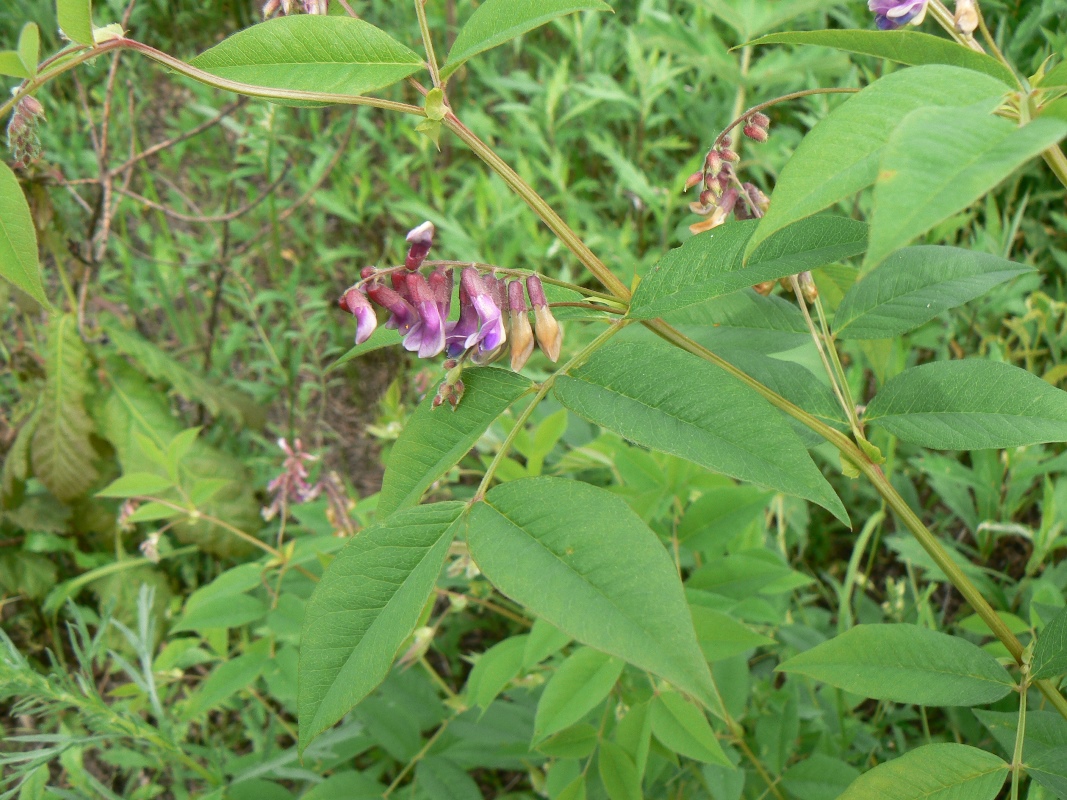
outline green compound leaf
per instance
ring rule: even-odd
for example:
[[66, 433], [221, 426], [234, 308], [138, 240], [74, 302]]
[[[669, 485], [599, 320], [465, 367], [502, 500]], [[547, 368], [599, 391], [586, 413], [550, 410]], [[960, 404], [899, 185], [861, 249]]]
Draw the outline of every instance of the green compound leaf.
[[948, 310], [980, 297], [995, 286], [1031, 271], [1032, 267], [987, 254], [957, 248], [933, 246], [919, 246], [899, 250], [852, 286], [839, 305], [833, 323], [834, 333], [843, 338], [866, 339], [893, 338], [919, 326]]
[[433, 409], [434, 394], [430, 392], [412, 415], [390, 453], [377, 509], [381, 519], [397, 510], [417, 503], [424, 491], [468, 452], [494, 420], [531, 386], [530, 381], [508, 370], [485, 368], [464, 371], [465, 393], [455, 410], [447, 403]]
[[802, 141], [780, 174], [767, 212], [746, 248], [746, 258], [752, 255], [760, 244], [776, 232], [796, 221], [812, 215], [874, 184], [877, 177], [883, 150], [892, 132], [906, 114], [923, 107], [949, 108], [965, 106], [1004, 95], [1007, 87], [998, 79], [966, 69], [943, 65], [923, 65], [892, 73], [878, 80], [847, 100], [816, 125]]
[[1033, 654], [1031, 665], [1031, 677], [1035, 680], [1050, 678], [1067, 672], [1067, 609], [1061, 609], [1040, 632]]
[[442, 78], [446, 79], [470, 58], [506, 42], [561, 16], [584, 10], [611, 11], [611, 7], [601, 0], [486, 0], [476, 10], [460, 31], [447, 57], [447, 62], [441, 69]]
[[362, 20], [337, 16], [299, 15], [275, 18], [240, 31], [191, 60], [191, 65], [222, 78], [262, 87], [357, 96], [398, 82], [424, 67], [418, 55], [379, 29]]
[[857, 625], [845, 633], [789, 659], [777, 668], [781, 671], [800, 674], [862, 696], [875, 699], [929, 706], [970, 706], [994, 702], [1012, 691], [1014, 684], [1010, 676], [994, 657], [968, 641], [910, 624]]
[[1015, 78], [1010, 70], [994, 58], [947, 39], [920, 32], [903, 30], [887, 31], [859, 30], [822, 30], [818, 31], [774, 33], [748, 43], [752, 45], [775, 44], [804, 44], [828, 47], [853, 53], [878, 57], [912, 66], [931, 64], [944, 64], [980, 72], [998, 79], [1013, 89], [1016, 85]]
[[592, 648], [579, 648], [563, 662], [549, 680], [538, 703], [534, 727], [534, 741], [541, 740], [578, 722], [608, 696], [624, 669], [624, 661]]
[[51, 307], [45, 294], [38, 261], [37, 238], [30, 211], [24, 195], [16, 177], [9, 167], [0, 160], [0, 275], [47, 308]]
[[879, 765], [861, 776], [840, 796], [838, 800], [963, 800], [994, 800], [1008, 775], [1009, 765], [996, 755], [965, 745], [950, 743], [940, 743], [919, 747], [891, 761]]
[[555, 393], [560, 402], [584, 418], [609, 429], [639, 444], [686, 458], [709, 469], [804, 498], [823, 506], [847, 524], [847, 511], [808, 454], [799, 438], [775, 409], [752, 390], [722, 370], [672, 346], [658, 342], [611, 343], [599, 350], [582, 366], [557, 378]]
[[349, 542], [327, 569], [307, 605], [300, 652], [299, 726], [301, 750], [358, 704], [386, 677], [395, 657], [416, 626], [420, 613], [433, 589], [465, 507], [463, 503], [440, 503], [408, 509], [364, 530]]
[[651, 705], [652, 731], [658, 740], [672, 750], [688, 758], [707, 763], [715, 763], [728, 768], [733, 767], [702, 711], [688, 702], [678, 692], [663, 692], [654, 698]]
[[863, 253], [867, 242], [867, 229], [864, 223], [842, 217], [823, 215], [799, 221], [778, 232], [761, 246], [747, 261], [743, 260], [745, 249], [758, 224], [755, 220], [728, 223], [690, 239], [681, 246], [670, 251], [644, 278], [635, 291], [628, 316], [637, 319], [656, 318], [765, 281], [792, 275]]
[[532, 477], [496, 486], [470, 512], [467, 536], [471, 557], [494, 586], [574, 639], [658, 675], [699, 700], [713, 713], [722, 714], [721, 705], [700, 649], [675, 565], [655, 535], [622, 499], [605, 490], [571, 480]]
[[1025, 370], [1007, 364], [975, 358], [956, 361], [930, 363], [909, 369], [891, 379], [867, 406], [865, 420], [876, 424], [905, 441], [934, 449], [965, 450], [1014, 447], [1040, 443], [1067, 441], [1067, 394]]
[[69, 502], [84, 494], [99, 478], [95, 465], [96, 453], [89, 437], [96, 429], [87, 413], [85, 403], [92, 390], [90, 356], [77, 330], [77, 319], [72, 313], [52, 318], [47, 345], [47, 376], [41, 409], [31, 447], [31, 461], [35, 475], [60, 501]]
[[91, 8], [91, 0], [57, 0], [56, 4], [57, 10], [58, 23], [61, 31], [72, 41], [78, 44], [93, 46], [94, 42]]
[[1067, 135], [1067, 121], [1053, 118], [1039, 118], [1022, 127], [990, 113], [990, 104], [983, 103], [976, 107], [956, 109], [949, 115], [939, 108], [921, 108], [907, 115], [896, 127], [886, 144], [874, 193], [869, 247], [865, 261], [869, 265], [878, 264], [890, 253], [977, 200], [1021, 166]]

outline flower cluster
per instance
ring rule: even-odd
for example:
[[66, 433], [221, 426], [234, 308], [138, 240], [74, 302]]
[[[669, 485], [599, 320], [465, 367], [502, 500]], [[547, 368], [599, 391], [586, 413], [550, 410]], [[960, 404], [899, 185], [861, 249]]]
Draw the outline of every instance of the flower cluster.
[[12, 150], [16, 166], [27, 168], [41, 156], [41, 146], [37, 131], [39, 122], [45, 118], [43, 107], [33, 96], [26, 96], [19, 101], [7, 127], [7, 136], [8, 146]]
[[868, 5], [869, 10], [875, 14], [875, 21], [878, 28], [882, 30], [893, 30], [908, 24], [917, 25], [922, 22], [926, 12], [927, 0], [869, 0]]
[[[268, 0], [261, 9], [265, 19], [277, 14], [288, 15], [292, 13], [297, 4], [294, 0]], [[326, 15], [328, 11], [328, 0], [304, 0], [300, 3], [305, 14], [320, 15]]]
[[[423, 358], [432, 358], [445, 351], [452, 362], [446, 363], [451, 369], [468, 362], [478, 365], [492, 363], [510, 351], [512, 370], [520, 371], [532, 353], [535, 342], [553, 363], [559, 358], [563, 334], [547, 303], [541, 280], [534, 274], [522, 281], [501, 279], [472, 267], [463, 267], [459, 276], [459, 318], [449, 321], [457, 267], [437, 263], [426, 276], [421, 270], [433, 242], [434, 226], [427, 221], [407, 234], [410, 247], [403, 266], [380, 270], [371, 266], [362, 269], [361, 280], [343, 292], [338, 304], [356, 317], [356, 344], [364, 343], [379, 325], [374, 305], [390, 312], [385, 326], [401, 333], [403, 346]], [[463, 390], [457, 374], [445, 383], [452, 388], [437, 397], [456, 405]], [[527, 296], [535, 319], [531, 326]]]
[[[738, 155], [731, 147], [731, 139], [724, 134], [707, 154], [703, 169], [690, 176], [685, 185], [687, 191], [697, 185], [703, 186], [698, 201], [689, 204], [692, 212], [708, 218], [689, 227], [694, 234], [709, 230], [723, 224], [732, 212], [737, 219], [751, 219], [762, 215], [768, 207], [768, 198], [752, 183], [738, 181], [733, 165], [740, 159]], [[761, 143], [767, 140], [770, 121], [766, 115], [756, 112], [743, 119], [743, 132], [746, 137]]]

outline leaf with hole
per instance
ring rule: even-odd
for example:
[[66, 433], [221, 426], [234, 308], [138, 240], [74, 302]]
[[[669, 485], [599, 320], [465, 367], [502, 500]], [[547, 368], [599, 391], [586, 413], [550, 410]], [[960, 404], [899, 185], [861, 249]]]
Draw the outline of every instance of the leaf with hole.
[[301, 750], [358, 704], [386, 677], [395, 657], [416, 626], [419, 616], [433, 590], [465, 508], [463, 503], [440, 503], [408, 509], [360, 532], [331, 562], [307, 604], [300, 654], [299, 728]]
[[502, 44], [561, 16], [583, 10], [610, 11], [611, 7], [601, 0], [484, 0], [459, 31], [448, 55], [446, 64], [441, 68], [442, 78], [447, 78], [472, 57]]
[[865, 339], [892, 338], [920, 326], [945, 311], [980, 297], [995, 286], [1032, 271], [1031, 267], [988, 254], [952, 247], [919, 246], [900, 249], [853, 285], [839, 304], [833, 322], [833, 333], [842, 338]]
[[807, 499], [826, 508], [843, 521], [849, 519], [843, 505], [814, 463], [792, 429], [769, 403], [724, 370], [661, 342], [608, 343], [569, 375], [558, 376], [554, 392], [561, 403], [582, 417], [642, 445], [686, 458], [711, 470]]
[[543, 477], [518, 480], [492, 488], [483, 501], [474, 505], [468, 519], [467, 539], [470, 555], [488, 579], [501, 591], [576, 640], [656, 674], [698, 699], [714, 713], [722, 713], [708, 667], [702, 656], [675, 565], [657, 537], [622, 499], [603, 489], [570, 480]]
[[929, 706], [972, 706], [994, 702], [1010, 693], [1015, 688], [1011, 677], [995, 658], [969, 641], [910, 624], [880, 624], [876, 625], [859, 625], [836, 637], [790, 658], [777, 668], [783, 672], [800, 674], [862, 696], [875, 699]]
[[930, 448], [949, 450], [971, 450], [1015, 447], [1041, 443], [1067, 441], [1067, 394], [1025, 370], [1008, 364], [975, 358], [956, 361], [935, 362], [908, 369], [891, 379], [868, 404], [864, 418], [905, 441]]

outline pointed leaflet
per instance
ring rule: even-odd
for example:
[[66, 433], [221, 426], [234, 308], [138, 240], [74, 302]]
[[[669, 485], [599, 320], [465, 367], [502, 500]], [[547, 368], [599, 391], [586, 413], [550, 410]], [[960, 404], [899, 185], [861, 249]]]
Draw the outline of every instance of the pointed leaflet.
[[496, 486], [470, 512], [467, 539], [472, 559], [498, 589], [578, 641], [654, 673], [695, 697], [714, 713], [721, 714], [721, 704], [699, 646], [676, 568], [659, 539], [623, 500], [605, 490], [571, 480], [532, 477]]
[[689, 703], [677, 692], [663, 692], [654, 697], [651, 704], [652, 731], [656, 738], [670, 749], [688, 758], [707, 763], [716, 763], [729, 769], [734, 766], [725, 754], [713, 730], [702, 711]]
[[826, 508], [844, 522], [848, 514], [794, 432], [771, 405], [747, 386], [717, 367], [669, 345], [658, 342], [611, 343], [594, 354], [585, 364], [556, 379], [555, 394], [562, 404], [589, 420], [642, 445], [686, 458], [709, 469], [813, 501]]
[[963, 800], [994, 800], [1008, 775], [1009, 765], [996, 755], [965, 745], [950, 743], [940, 743], [922, 746], [888, 762], [879, 765], [862, 775], [841, 794], [838, 800]]
[[31, 447], [31, 461], [35, 476], [60, 500], [68, 502], [80, 496], [91, 487], [98, 477], [94, 464], [97, 456], [89, 438], [95, 428], [86, 411], [85, 402], [92, 389], [90, 374], [91, 363], [89, 354], [78, 332], [75, 315], [69, 314], [51, 319], [47, 349], [47, 375], [43, 401]]
[[93, 27], [91, 15], [91, 0], [56, 0], [58, 23], [61, 31], [75, 43], [90, 46], [94, 45]]
[[867, 228], [864, 223], [842, 217], [824, 215], [802, 220], [777, 233], [757, 250], [746, 262], [741, 259], [746, 246], [756, 229], [757, 221], [731, 222], [688, 240], [680, 247], [672, 250], [645, 276], [635, 292], [630, 307], [629, 316], [636, 319], [655, 318], [704, 301], [749, 287], [761, 282], [795, 274], [862, 253], [866, 247]]
[[262, 87], [350, 95], [359, 95], [391, 85], [424, 67], [418, 55], [379, 29], [362, 20], [337, 16], [300, 15], [275, 18], [238, 32], [193, 59], [191, 65], [222, 78]]
[[1014, 88], [1016, 84], [1013, 74], [1008, 68], [987, 54], [975, 51], [951, 40], [915, 31], [902, 30], [886, 31], [860, 30], [821, 30], [778, 33], [771, 34], [752, 41], [749, 45], [778, 44], [803, 44], [828, 47], [859, 54], [878, 57], [912, 66], [928, 64], [945, 64], [980, 72], [1000, 80], [1008, 87]]
[[768, 211], [746, 248], [746, 257], [750, 256], [761, 243], [777, 231], [798, 220], [812, 215], [873, 184], [877, 176], [883, 148], [893, 130], [906, 113], [929, 106], [940, 108], [964, 106], [1005, 94], [1007, 87], [999, 80], [970, 70], [944, 65], [925, 65], [894, 72], [878, 80], [847, 100], [816, 125], [802, 141], [780, 174]]
[[1053, 677], [1067, 672], [1067, 609], [1061, 609], [1039, 633], [1031, 664], [1031, 677], [1035, 680]]
[[385, 678], [399, 650], [414, 629], [422, 609], [433, 590], [465, 506], [461, 503], [441, 503], [409, 509], [365, 530], [351, 540], [328, 567], [307, 605], [300, 651], [299, 720], [301, 752], [318, 735], [342, 718]]
[[47, 308], [51, 307], [44, 292], [39, 268], [36, 233], [28, 205], [16, 177], [7, 165], [0, 161], [0, 275], [25, 292]]
[[1014, 447], [1041, 443], [1067, 441], [1067, 394], [1025, 370], [1003, 363], [974, 358], [957, 361], [934, 362], [909, 369], [891, 379], [869, 403], [864, 417], [907, 442], [936, 449], [965, 450]]
[[447, 57], [447, 62], [441, 69], [442, 78], [446, 79], [467, 60], [480, 53], [493, 48], [561, 16], [583, 10], [610, 11], [610, 6], [600, 0], [485, 0], [475, 11], [460, 31]]
[[890, 253], [977, 200], [1025, 163], [1067, 135], [1067, 121], [1051, 118], [1039, 118], [1022, 127], [990, 113], [989, 104], [983, 103], [975, 107], [956, 109], [950, 115], [937, 108], [923, 108], [908, 114], [892, 133], [885, 147], [874, 193], [869, 247], [865, 263], [878, 264]]
[[892, 338], [915, 328], [945, 311], [979, 297], [997, 285], [1031, 271], [1032, 267], [987, 254], [951, 247], [919, 246], [899, 250], [852, 286], [839, 305], [833, 323], [834, 333], [843, 338], [869, 339]]
[[580, 721], [610, 694], [625, 666], [624, 662], [593, 648], [584, 647], [578, 649], [563, 662], [549, 680], [538, 702], [534, 730], [534, 740], [543, 739]]
[[38, 67], [38, 61], [40, 53], [40, 36], [38, 26], [32, 22], [28, 22], [24, 26], [20, 34], [17, 51], [19, 59], [28, 73], [27, 77], [32, 77], [36, 75]]
[[777, 668], [781, 671], [801, 674], [856, 694], [880, 700], [936, 706], [967, 706], [991, 703], [1007, 695], [1015, 687], [1012, 678], [994, 657], [968, 641], [910, 624], [857, 625], [845, 633], [789, 659]]
[[413, 414], [390, 452], [377, 509], [381, 519], [400, 508], [418, 503], [423, 492], [466, 454], [495, 419], [531, 386], [530, 381], [510, 371], [492, 368], [466, 370], [463, 375], [465, 387], [463, 398], [454, 411], [447, 403], [433, 409], [434, 395], [430, 392]]

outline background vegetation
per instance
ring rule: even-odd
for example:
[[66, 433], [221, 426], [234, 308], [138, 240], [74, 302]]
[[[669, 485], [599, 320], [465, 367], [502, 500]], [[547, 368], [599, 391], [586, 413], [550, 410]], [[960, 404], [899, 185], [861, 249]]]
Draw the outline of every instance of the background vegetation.
[[[331, 367], [349, 349], [354, 325], [334, 304], [362, 266], [402, 263], [405, 231], [427, 218], [437, 226], [435, 257], [493, 263], [582, 282], [581, 267], [502, 182], [445, 133], [439, 151], [406, 120], [367, 108], [291, 108], [225, 95], [126, 56], [100, 58], [42, 91], [41, 158], [23, 172], [52, 300], [66, 299], [68, 317], [46, 329], [37, 302], [0, 282], [0, 620], [0, 721], [7, 734], [0, 787], [24, 797], [428, 797], [557, 797], [582, 769], [606, 726], [642, 725], [626, 712], [649, 702], [642, 675], [582, 678], [581, 693], [595, 700], [573, 721], [534, 719], [544, 687], [578, 646], [494, 592], [458, 551], [413, 647], [378, 692], [298, 759], [295, 730], [297, 649], [304, 606], [329, 556], [374, 517], [382, 466], [393, 440], [442, 371], [383, 349]], [[858, 527], [850, 532], [821, 508], [720, 477], [680, 459], [649, 452], [581, 421], [550, 400], [541, 405], [500, 476], [567, 475], [616, 491], [670, 545], [686, 570], [723, 556], [735, 567], [729, 578], [692, 589], [714, 595], [696, 629], [717, 632], [704, 649], [730, 709], [748, 734], [727, 749], [740, 771], [705, 762], [702, 737], [654, 743], [647, 757], [647, 797], [833, 799], [862, 770], [922, 743], [961, 740], [1011, 754], [1013, 733], [996, 714], [868, 701], [774, 668], [783, 660], [861, 622], [904, 621], [963, 635], [1005, 655], [915, 542], [902, 533], [873, 491], [840, 475], [828, 449], [816, 452]], [[750, 103], [815, 86], [863, 86], [885, 69], [883, 62], [820, 49], [733, 48], [768, 31], [870, 27], [866, 4], [807, 0], [649, 0], [615, 3], [615, 13], [569, 16], [466, 65], [469, 75], [450, 99], [461, 119], [530, 181], [625, 283], [645, 273], [696, 221], [680, 189], [720, 129]], [[884, 439], [888, 474], [1023, 640], [1064, 606], [1067, 572], [1059, 560], [1067, 518], [1067, 457], [1059, 446], [934, 454]], [[1067, 218], [1064, 191], [1037, 162], [982, 202], [938, 227], [928, 238], [1025, 262], [1037, 270], [898, 339], [845, 344], [846, 368], [857, 397], [916, 363], [982, 353], [1024, 367], [1060, 387], [1067, 385]], [[260, 18], [254, 4], [113, 0], [97, 10], [164, 51], [188, 58]], [[1058, 0], [987, 1], [983, 6], [1002, 47], [1024, 71], [1035, 72], [1049, 53], [1067, 53], [1067, 12]], [[804, 133], [840, 100], [817, 96], [775, 108], [770, 142], [745, 146], [738, 172], [767, 191]], [[729, 325], [704, 331], [720, 349], [755, 347], [803, 365], [817, 356], [803, 328], [750, 328], [740, 307], [722, 304]], [[167, 476], [155, 490], [164, 505], [193, 498], [203, 517], [177, 521], [149, 503], [136, 509], [96, 494], [122, 473], [144, 470]], [[506, 415], [437, 486], [433, 497], [467, 499], [509, 429]], [[23, 0], [0, 7], [0, 42], [13, 44], [27, 18], [39, 23], [46, 53], [59, 46], [51, 2]], [[410, 4], [370, 0], [355, 5], [360, 14], [415, 48], [419, 29]], [[302, 504], [267, 485], [296, 466], [276, 439], [305, 451], [318, 498]], [[848, 286], [848, 272], [831, 265], [814, 275], [824, 302], [832, 309]], [[431, 28], [454, 32], [472, 2], [431, 3]], [[572, 323], [567, 346], [573, 350], [595, 335]], [[389, 95], [415, 103], [414, 90], [398, 86]], [[563, 731], [534, 749], [530, 734]], [[590, 797], [612, 790], [592, 779]]]

